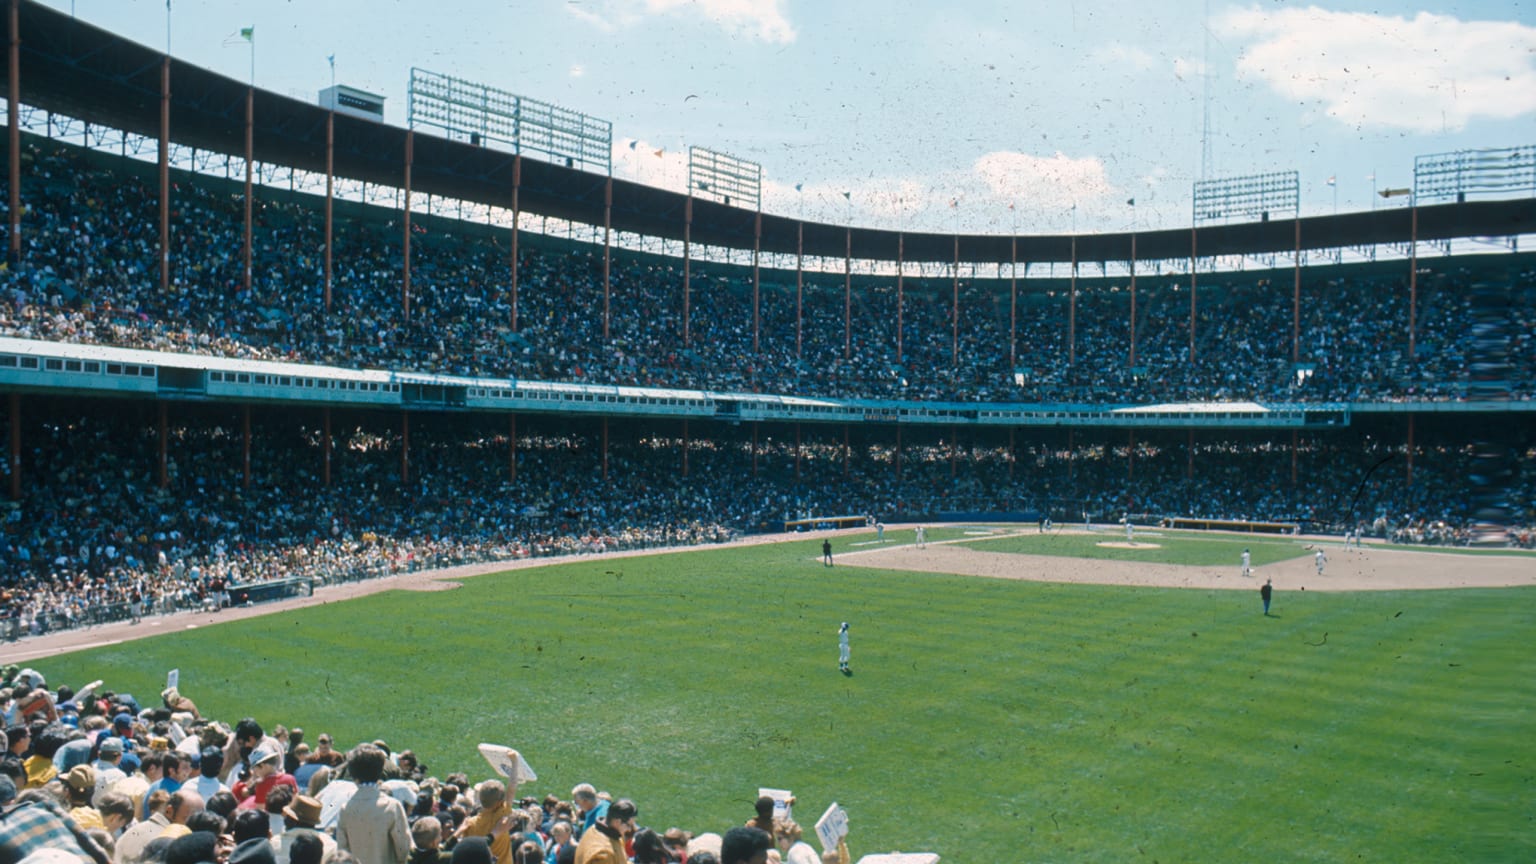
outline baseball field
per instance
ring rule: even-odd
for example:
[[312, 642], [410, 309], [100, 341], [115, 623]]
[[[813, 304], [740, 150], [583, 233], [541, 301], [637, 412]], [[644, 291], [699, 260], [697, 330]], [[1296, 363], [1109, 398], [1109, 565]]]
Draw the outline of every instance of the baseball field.
[[[96, 678], [152, 701], [171, 669], [205, 714], [332, 732], [340, 745], [378, 738], [416, 751], [433, 772], [490, 776], [474, 747], [480, 741], [518, 747], [540, 776], [520, 792], [564, 796], [581, 780], [639, 803], [641, 825], [721, 831], [748, 818], [759, 785], [793, 790], [806, 832], [831, 801], [848, 810], [853, 853], [933, 851], [954, 862], [1033, 861], [1536, 861], [1536, 556], [1406, 550], [1376, 545], [1347, 550], [1335, 540], [1138, 531], [1129, 542], [1118, 529], [1041, 532], [984, 526], [939, 526], [920, 550], [909, 527], [833, 534], [834, 567], [822, 563], [820, 534], [688, 551], [466, 568], [321, 589], [310, 599], [25, 639], [0, 652], [74, 685]], [[851, 623], [852, 673], [837, 671], [838, 622]], [[1267, 579], [1276, 587], [1271, 616], [1263, 615], [1257, 588]], [[1255, 574], [1243, 578], [1237, 561], [1250, 548]]]

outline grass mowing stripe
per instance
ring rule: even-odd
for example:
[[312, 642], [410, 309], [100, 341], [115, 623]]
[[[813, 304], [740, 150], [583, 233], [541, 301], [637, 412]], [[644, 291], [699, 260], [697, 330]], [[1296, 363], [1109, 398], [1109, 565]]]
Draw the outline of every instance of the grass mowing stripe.
[[[85, 681], [100, 673], [119, 691], [158, 693], [166, 669], [181, 667], [183, 688], [210, 714], [324, 728], [344, 743], [384, 735], [393, 746], [411, 746], [437, 772], [480, 769], [472, 745], [481, 739], [518, 745], [541, 774], [529, 792], [564, 792], [581, 779], [638, 799], [646, 824], [718, 831], [745, 820], [758, 784], [793, 789], [808, 825], [832, 799], [851, 810], [855, 852], [932, 849], [956, 861], [1049, 860], [1531, 860], [1536, 831], [1517, 803], [1528, 799], [1536, 758], [1530, 589], [1342, 594], [1287, 591], [1273, 619], [1261, 616], [1254, 593], [1026, 583], [821, 566], [818, 539], [633, 559], [587, 559], [467, 580], [458, 591], [423, 594], [399, 592], [104, 648], [40, 664], [51, 680]], [[853, 621], [853, 677], [836, 673], [836, 625]], [[1231, 548], [1201, 553], [1235, 567]]]

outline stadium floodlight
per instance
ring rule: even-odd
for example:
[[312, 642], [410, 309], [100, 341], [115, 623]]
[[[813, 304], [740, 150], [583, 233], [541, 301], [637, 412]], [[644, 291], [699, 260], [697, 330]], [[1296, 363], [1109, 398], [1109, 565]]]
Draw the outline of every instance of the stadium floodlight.
[[735, 205], [757, 210], [761, 205], [762, 169], [760, 164], [708, 149], [694, 146], [689, 148], [688, 189], [690, 194], [714, 198], [727, 205]]
[[1295, 170], [1221, 179], [1196, 181], [1193, 191], [1193, 220], [1195, 225], [1246, 220], [1266, 221], [1273, 215], [1295, 218], [1299, 213], [1299, 173]]
[[1466, 150], [1415, 157], [1414, 182], [1414, 199], [1419, 202], [1450, 201], [1464, 202], [1469, 195], [1504, 195], [1518, 193], [1536, 193], [1536, 145], [1513, 147]]
[[612, 123], [545, 102], [483, 85], [413, 67], [407, 97], [408, 126], [427, 125], [445, 130], [451, 138], [484, 145], [496, 141], [510, 146], [515, 154], [530, 151], [549, 156], [554, 162], [595, 169], [612, 174]]

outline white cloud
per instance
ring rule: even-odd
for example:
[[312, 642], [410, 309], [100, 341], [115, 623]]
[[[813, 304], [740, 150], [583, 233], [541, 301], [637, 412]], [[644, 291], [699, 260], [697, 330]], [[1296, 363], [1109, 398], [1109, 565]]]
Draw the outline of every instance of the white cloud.
[[1326, 114], [1345, 124], [1426, 132], [1457, 131], [1479, 117], [1506, 119], [1536, 112], [1536, 29], [1515, 22], [1469, 21], [1423, 11], [1411, 18], [1308, 8], [1268, 11], [1257, 8], [1229, 12], [1217, 23], [1221, 31], [1233, 38], [1251, 40], [1237, 60], [1238, 77], [1262, 81], [1285, 97], [1301, 102], [1321, 104]]
[[[764, 178], [761, 204], [766, 213], [837, 225], [850, 221], [859, 227], [914, 231], [973, 231], [1006, 233], [1010, 230], [1068, 230], [1074, 212], [1088, 224], [1095, 219], [1126, 222], [1131, 216], [1124, 199], [1138, 195], [1156, 198], [1152, 188], [1129, 191], [1111, 184], [1102, 161], [1094, 156], [1074, 158], [1059, 152], [1047, 157], [1001, 150], [981, 156], [967, 169], [925, 175], [861, 176], [798, 184], [792, 179]], [[681, 144], [665, 145], [628, 137], [615, 142], [612, 149], [614, 176], [683, 194], [688, 187], [687, 149]]]
[[688, 160], [686, 150], [680, 147], [669, 147], [636, 139], [627, 139], [613, 143], [612, 152], [613, 169], [615, 176], [635, 181], [653, 187], [675, 191], [680, 193], [686, 191], [688, 180]]
[[733, 35], [742, 35], [769, 43], [786, 44], [795, 41], [797, 33], [785, 13], [786, 0], [587, 0], [587, 2], [570, 3], [566, 5], [571, 14], [606, 32], [634, 25], [648, 18], [669, 15], [701, 17]]
[[1050, 157], [1040, 157], [1018, 152], [1000, 151], [983, 155], [973, 163], [973, 173], [985, 186], [991, 197], [1003, 202], [1036, 208], [1058, 208], [1109, 197], [1117, 194], [1108, 179], [1104, 165], [1097, 157], [1071, 158], [1059, 151]]
[[576, 78], [584, 77], [585, 69], [583, 65], [578, 63], [579, 64], [573, 64], [569, 69], [569, 77]]
[[968, 231], [1042, 230], [1046, 225], [1065, 230], [1075, 204], [1080, 215], [1104, 214], [1111, 219], [1126, 219], [1125, 199], [1133, 196], [1109, 182], [1103, 163], [1096, 157], [1073, 158], [1061, 153], [1046, 157], [999, 150], [979, 157], [968, 169], [925, 176], [863, 177], [804, 185], [798, 192], [792, 183], [764, 182], [764, 211], [835, 224], [850, 220], [857, 226], [895, 230], [950, 231], [959, 226]]

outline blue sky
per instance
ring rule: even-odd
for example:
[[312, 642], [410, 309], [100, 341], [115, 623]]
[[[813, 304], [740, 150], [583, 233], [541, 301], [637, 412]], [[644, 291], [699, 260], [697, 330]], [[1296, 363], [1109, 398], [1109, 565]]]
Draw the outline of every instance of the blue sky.
[[[327, 56], [336, 55], [336, 81], [387, 96], [387, 122], [404, 125], [409, 67], [416, 66], [562, 105], [613, 122], [615, 176], [683, 191], [689, 145], [726, 152], [764, 166], [764, 210], [820, 221], [919, 231], [1052, 233], [1188, 227], [1195, 180], [1297, 170], [1304, 216], [1391, 206], [1372, 190], [1412, 185], [1414, 156], [1465, 149], [1536, 144], [1536, 10], [1531, 2], [1372, 3], [1068, 2], [801, 0], [174, 0], [170, 14], [170, 50], [178, 57], [243, 81], [250, 76], [250, 50], [233, 35], [254, 26], [257, 86], [307, 100], [332, 82]], [[46, 4], [160, 50], [167, 44], [165, 0], [46, 0]]]

